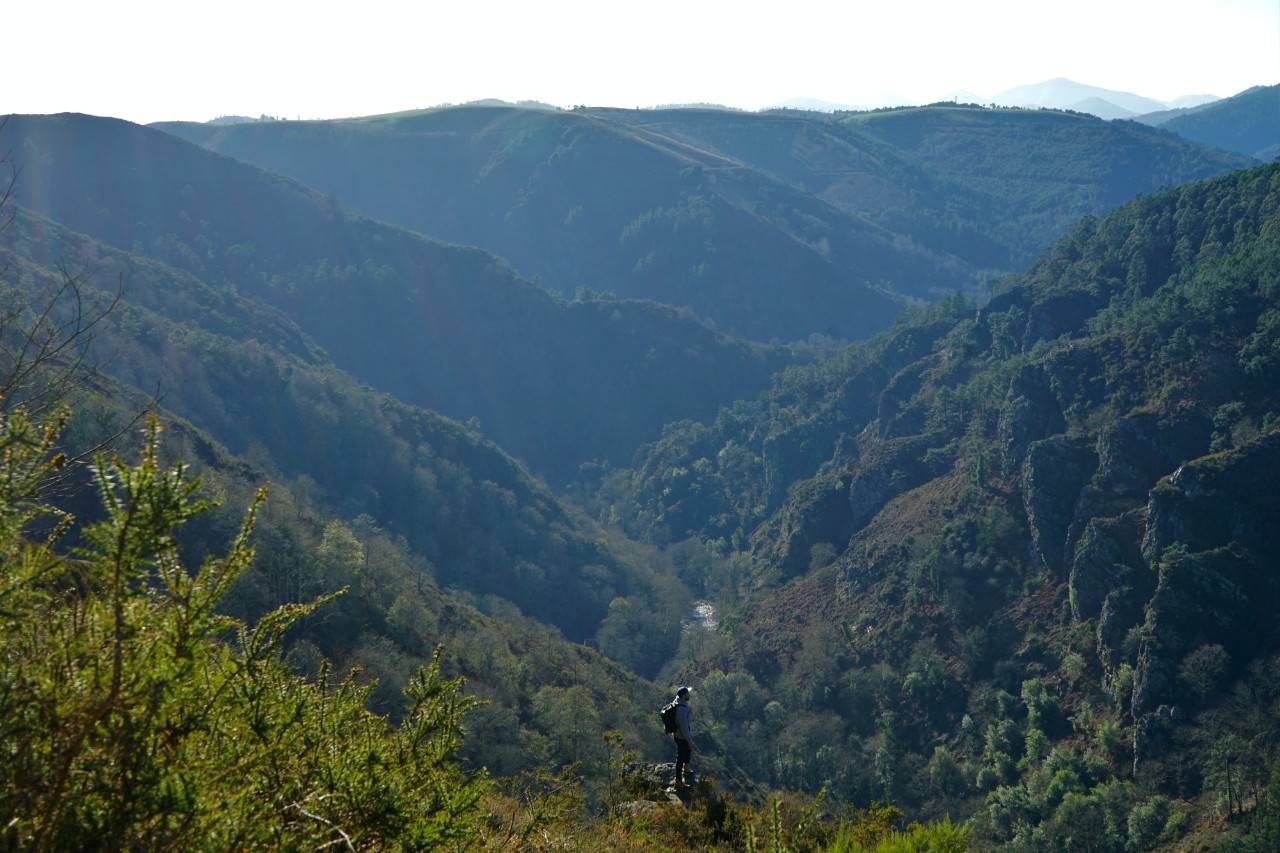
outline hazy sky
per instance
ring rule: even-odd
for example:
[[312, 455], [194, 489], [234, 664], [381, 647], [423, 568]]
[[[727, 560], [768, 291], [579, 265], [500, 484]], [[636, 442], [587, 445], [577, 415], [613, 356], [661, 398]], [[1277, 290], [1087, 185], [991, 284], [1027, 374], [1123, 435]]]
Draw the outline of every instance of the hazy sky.
[[881, 0], [877, 2], [753, 2], [558, 0], [433, 2], [247, 0], [136, 2], [132, 0], [9, 0], [0, 6], [0, 26], [4, 31], [0, 113], [76, 111], [147, 121], [261, 113], [306, 118], [368, 114], [490, 97], [623, 106], [707, 101], [754, 109], [797, 96], [868, 105], [893, 97], [926, 102], [963, 88], [985, 96], [1010, 87], [1058, 76], [1166, 100], [1186, 93], [1228, 95], [1255, 84], [1280, 81], [1280, 0]]

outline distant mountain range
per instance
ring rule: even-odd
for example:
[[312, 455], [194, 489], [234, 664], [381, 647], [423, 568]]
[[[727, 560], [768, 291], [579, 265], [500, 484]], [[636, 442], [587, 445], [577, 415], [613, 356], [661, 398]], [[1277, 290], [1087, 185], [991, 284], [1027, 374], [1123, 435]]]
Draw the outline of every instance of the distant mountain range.
[[866, 105], [857, 105], [841, 102], [835, 102], [816, 98], [796, 97], [786, 99], [775, 104], [766, 109], [798, 110], [831, 113], [836, 112], [865, 110], [871, 108]]
[[1169, 105], [1161, 101], [1131, 93], [1082, 84], [1065, 78], [1055, 78], [1042, 82], [1008, 89], [994, 96], [994, 102], [1000, 105], [1054, 108], [1073, 108], [1082, 103], [1093, 103], [1101, 101], [1134, 115], [1166, 109]]
[[[1105, 119], [1127, 119], [1155, 112], [1196, 107], [1219, 100], [1219, 96], [1207, 94], [1184, 95], [1167, 102], [1133, 93], [1083, 84], [1066, 78], [1055, 78], [1043, 82], [1015, 87], [993, 95], [983, 95], [967, 89], [952, 90], [936, 100], [943, 101], [1037, 108], [1066, 109], [1093, 114]], [[776, 108], [808, 110], [820, 112], [856, 111], [909, 105], [909, 101], [896, 97], [883, 98], [871, 103], [852, 104], [800, 97], [777, 103]]]

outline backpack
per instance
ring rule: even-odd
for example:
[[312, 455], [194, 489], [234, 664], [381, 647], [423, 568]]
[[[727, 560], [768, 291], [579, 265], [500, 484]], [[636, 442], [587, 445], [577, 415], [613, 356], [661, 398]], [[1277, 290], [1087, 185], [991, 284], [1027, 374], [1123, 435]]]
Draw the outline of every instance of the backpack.
[[666, 734], [676, 734], [679, 730], [679, 726], [676, 709], [676, 702], [672, 701], [663, 707], [659, 712]]

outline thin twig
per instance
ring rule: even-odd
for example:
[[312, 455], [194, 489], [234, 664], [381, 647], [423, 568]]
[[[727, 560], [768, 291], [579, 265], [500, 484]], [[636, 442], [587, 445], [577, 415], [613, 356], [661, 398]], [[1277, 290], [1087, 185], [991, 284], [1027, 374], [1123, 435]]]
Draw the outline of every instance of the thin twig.
[[[295, 802], [286, 807], [295, 809], [304, 816], [313, 819], [322, 823], [329, 827], [341, 836], [341, 841], [351, 853], [355, 853], [356, 849], [349, 836], [345, 831], [329, 820], [323, 817], [307, 811], [300, 803]], [[336, 838], [335, 840], [318, 848], [321, 849], [341, 843]]]

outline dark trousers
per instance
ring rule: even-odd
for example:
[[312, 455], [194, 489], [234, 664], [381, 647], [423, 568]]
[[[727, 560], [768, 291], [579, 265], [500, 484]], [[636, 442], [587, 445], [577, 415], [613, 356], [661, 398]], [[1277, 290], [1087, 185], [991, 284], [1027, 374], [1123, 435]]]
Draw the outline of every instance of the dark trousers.
[[674, 739], [677, 749], [677, 755], [675, 767], [675, 782], [681, 785], [684, 781], [684, 773], [691, 759], [691, 747], [689, 742], [675, 735]]

